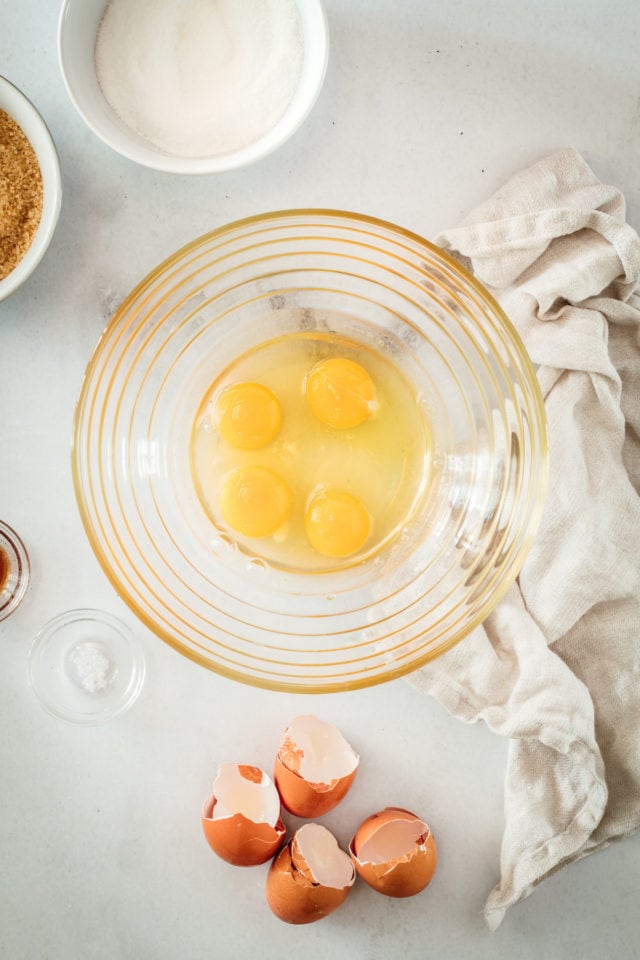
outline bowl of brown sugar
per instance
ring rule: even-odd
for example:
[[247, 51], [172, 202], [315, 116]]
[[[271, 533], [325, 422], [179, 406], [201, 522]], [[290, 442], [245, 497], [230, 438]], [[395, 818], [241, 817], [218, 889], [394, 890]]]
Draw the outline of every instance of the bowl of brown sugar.
[[28, 278], [44, 256], [55, 230], [61, 203], [61, 183], [59, 163], [55, 145], [47, 127], [39, 113], [27, 97], [4, 77], [0, 76], [0, 301], [10, 295]]

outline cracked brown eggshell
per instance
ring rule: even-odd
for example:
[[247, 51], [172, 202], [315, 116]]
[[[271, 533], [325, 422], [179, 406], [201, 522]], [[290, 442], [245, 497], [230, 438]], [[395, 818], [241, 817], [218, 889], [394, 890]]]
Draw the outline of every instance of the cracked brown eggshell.
[[290, 924], [306, 924], [322, 919], [332, 913], [345, 901], [355, 881], [355, 869], [348, 854], [340, 849], [334, 836], [323, 826], [314, 823], [302, 825], [274, 859], [267, 875], [266, 894], [269, 907], [278, 918]]
[[274, 779], [285, 809], [296, 816], [307, 819], [320, 817], [336, 807], [351, 787], [358, 769], [359, 757], [335, 726], [310, 715], [295, 718], [285, 730], [276, 758], [274, 768]]
[[437, 849], [435, 840], [428, 825], [413, 813], [402, 808], [389, 807], [363, 821], [352, 839], [349, 850], [356, 869], [361, 878], [375, 890], [388, 896], [401, 898], [412, 896], [420, 892], [431, 882], [437, 866]]
[[286, 829], [280, 817], [280, 800], [274, 785], [268, 775], [258, 767], [247, 765], [224, 763], [219, 766], [212, 793], [204, 803], [202, 814], [202, 826], [205, 837], [212, 850], [226, 862], [239, 866], [252, 866], [264, 863], [271, 859], [284, 842]]

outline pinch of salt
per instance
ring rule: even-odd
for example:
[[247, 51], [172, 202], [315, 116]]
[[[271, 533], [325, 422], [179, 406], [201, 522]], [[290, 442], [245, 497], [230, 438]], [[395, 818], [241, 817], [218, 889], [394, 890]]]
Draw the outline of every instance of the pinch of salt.
[[112, 662], [98, 646], [91, 642], [86, 642], [74, 650], [71, 657], [71, 661], [82, 689], [90, 693], [94, 693], [102, 691], [109, 685], [112, 668]]

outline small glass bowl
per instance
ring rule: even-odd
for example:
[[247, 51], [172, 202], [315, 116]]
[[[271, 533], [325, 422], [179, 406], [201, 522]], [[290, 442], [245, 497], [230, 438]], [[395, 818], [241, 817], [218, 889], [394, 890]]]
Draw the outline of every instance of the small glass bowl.
[[113, 615], [92, 609], [77, 609], [59, 615], [47, 623], [36, 636], [29, 655], [28, 674], [31, 686], [46, 711], [59, 719], [78, 724], [99, 724], [111, 719], [131, 707], [137, 698], [144, 684], [145, 666], [143, 654], [128, 627]]
[[30, 578], [30, 567], [29, 558], [25, 547], [21, 540], [14, 530], [5, 523], [0, 520], [0, 621], [9, 616], [21, 603], [26, 593]]

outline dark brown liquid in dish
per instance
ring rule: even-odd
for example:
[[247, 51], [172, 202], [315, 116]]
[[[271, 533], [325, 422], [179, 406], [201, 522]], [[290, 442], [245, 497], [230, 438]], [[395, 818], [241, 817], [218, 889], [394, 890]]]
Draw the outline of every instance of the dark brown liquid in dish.
[[0, 546], [0, 591], [4, 589], [10, 570], [9, 560], [4, 550]]

